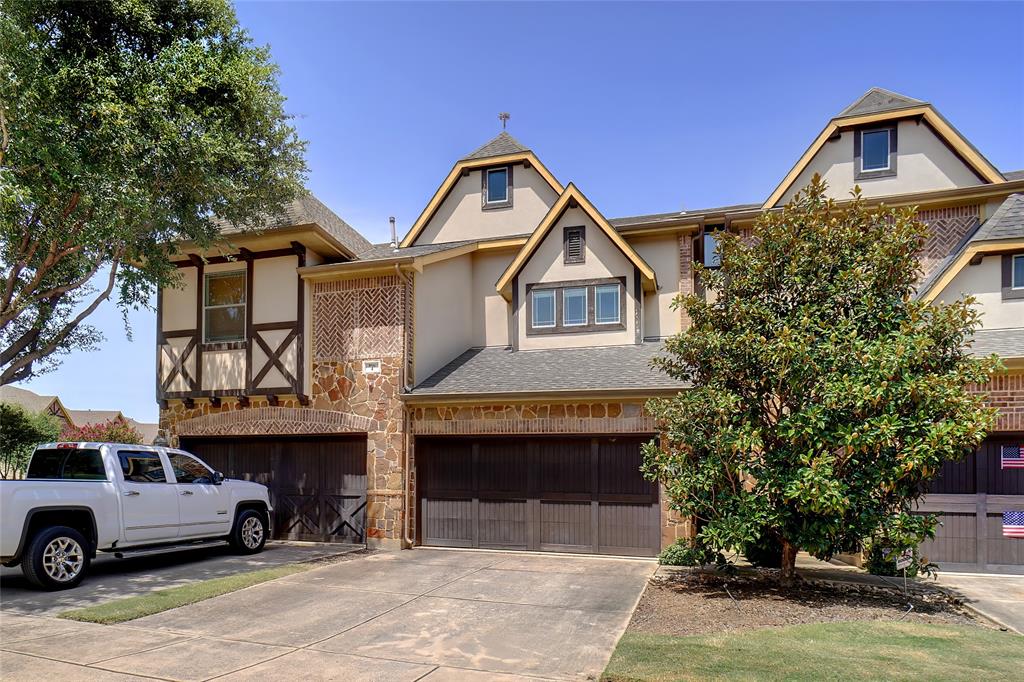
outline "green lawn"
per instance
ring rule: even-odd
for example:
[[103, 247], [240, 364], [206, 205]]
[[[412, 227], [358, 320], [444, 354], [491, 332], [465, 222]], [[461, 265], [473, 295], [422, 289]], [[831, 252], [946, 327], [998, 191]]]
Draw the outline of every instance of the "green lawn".
[[986, 680], [1020, 680], [1024, 666], [1024, 637], [979, 627], [961, 627], [889, 622], [844, 622], [761, 629], [735, 634], [681, 637], [627, 632], [620, 641], [602, 679], [609, 682], [727, 679], [732, 680]]
[[107, 624], [123, 622], [197, 602], [264, 582], [315, 568], [314, 563], [298, 563], [269, 568], [187, 584], [108, 602], [95, 606], [64, 612], [58, 617], [73, 620]]

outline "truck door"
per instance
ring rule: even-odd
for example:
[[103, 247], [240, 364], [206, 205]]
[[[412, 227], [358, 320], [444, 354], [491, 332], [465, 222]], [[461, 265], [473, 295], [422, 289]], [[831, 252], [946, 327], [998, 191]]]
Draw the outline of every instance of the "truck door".
[[183, 452], [168, 450], [166, 451], [176, 482], [180, 517], [179, 536], [190, 537], [228, 534], [233, 520], [230, 507], [230, 492], [226, 487], [214, 483], [214, 472], [196, 458]]
[[168, 464], [157, 451], [145, 450], [120, 449], [117, 454], [121, 470], [122, 520], [126, 541], [131, 543], [174, 541], [179, 535], [179, 511], [176, 486], [171, 481]]

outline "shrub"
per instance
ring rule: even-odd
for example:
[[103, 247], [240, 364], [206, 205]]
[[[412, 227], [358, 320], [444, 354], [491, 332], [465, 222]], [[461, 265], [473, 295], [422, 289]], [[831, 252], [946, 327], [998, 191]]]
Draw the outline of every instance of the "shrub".
[[723, 563], [724, 559], [719, 553], [703, 546], [697, 539], [681, 538], [663, 550], [659, 556], [659, 561], [661, 565], [682, 566], [700, 566]]
[[[895, 568], [897, 559], [907, 547], [890, 547], [880, 542], [875, 541], [867, 544], [865, 550], [866, 559], [864, 567], [869, 573], [882, 576], [903, 576], [903, 570]], [[937, 566], [922, 555], [917, 547], [913, 547], [913, 561], [906, 569], [906, 575], [911, 578], [919, 575], [930, 576], [936, 572]]]
[[0, 479], [11, 479], [23, 474], [29, 458], [37, 444], [56, 440], [60, 428], [55, 417], [45, 413], [33, 413], [25, 411], [21, 406], [8, 403], [0, 403]]

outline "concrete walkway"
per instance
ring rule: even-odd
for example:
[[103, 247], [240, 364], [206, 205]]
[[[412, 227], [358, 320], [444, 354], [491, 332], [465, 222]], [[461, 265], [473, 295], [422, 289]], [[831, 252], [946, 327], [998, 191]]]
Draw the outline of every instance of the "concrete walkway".
[[122, 680], [140, 676], [168, 680], [251, 679], [425, 680], [432, 682], [450, 680], [583, 679], [601, 674], [656, 564], [650, 561], [561, 556], [418, 549], [363, 557], [298, 574], [119, 626], [101, 626], [5, 613], [0, 619], [0, 673], [5, 681], [59, 676], [69, 679]]
[[1024, 576], [1012, 575], [976, 574], [941, 572], [938, 578], [939, 584], [962, 597], [966, 604], [988, 618], [1024, 636]]

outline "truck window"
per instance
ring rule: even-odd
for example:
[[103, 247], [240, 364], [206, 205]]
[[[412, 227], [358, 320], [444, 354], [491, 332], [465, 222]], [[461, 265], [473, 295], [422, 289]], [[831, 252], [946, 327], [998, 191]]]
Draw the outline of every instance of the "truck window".
[[107, 480], [100, 451], [96, 449], [62, 448], [39, 449], [33, 453], [27, 473], [26, 478], [34, 479]]
[[211, 472], [204, 465], [194, 458], [182, 453], [168, 453], [172, 469], [175, 475], [176, 481], [179, 483], [213, 484]]
[[166, 477], [163, 465], [157, 453], [146, 451], [119, 451], [118, 456], [125, 481], [136, 483], [166, 483]]

